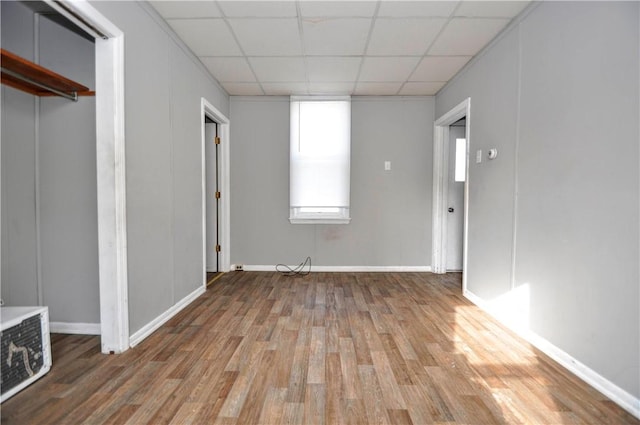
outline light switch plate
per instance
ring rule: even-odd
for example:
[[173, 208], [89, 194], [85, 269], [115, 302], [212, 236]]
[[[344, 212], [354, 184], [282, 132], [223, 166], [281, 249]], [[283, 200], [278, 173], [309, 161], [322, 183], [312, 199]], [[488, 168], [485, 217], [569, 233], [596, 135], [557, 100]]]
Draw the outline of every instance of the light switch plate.
[[476, 163], [481, 163], [482, 161], [482, 150], [477, 150], [476, 155]]
[[384, 164], [384, 170], [386, 171], [390, 171], [391, 169], [391, 162], [389, 161], [385, 161]]

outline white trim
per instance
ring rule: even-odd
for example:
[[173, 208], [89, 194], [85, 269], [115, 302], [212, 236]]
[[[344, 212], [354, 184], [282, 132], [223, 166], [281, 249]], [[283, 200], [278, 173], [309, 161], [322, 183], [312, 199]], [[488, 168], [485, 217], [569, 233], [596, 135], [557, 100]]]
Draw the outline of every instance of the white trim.
[[[319, 266], [311, 265], [311, 272], [431, 272], [431, 266]], [[275, 271], [276, 267], [275, 265], [243, 265], [243, 271]], [[297, 268], [300, 265], [295, 265], [293, 266], [287, 266], [293, 269]]]
[[202, 232], [203, 237], [202, 246], [203, 270], [203, 287], [206, 287], [206, 268], [207, 264], [206, 257], [206, 176], [205, 137], [205, 116], [208, 116], [218, 124], [218, 135], [220, 139], [218, 165], [218, 175], [219, 181], [218, 186], [221, 194], [219, 208], [219, 217], [218, 238], [221, 249], [218, 266], [219, 271], [226, 272], [230, 270], [230, 249], [231, 243], [230, 232], [230, 122], [228, 118], [204, 98], [201, 98], [201, 182], [202, 204]]
[[[432, 267], [434, 273], [446, 273], [447, 253], [447, 218], [448, 178], [448, 162], [449, 152], [448, 148], [449, 136], [449, 126], [460, 119], [466, 116], [465, 134], [467, 145], [467, 152], [464, 189], [463, 249], [463, 270], [467, 269], [468, 217], [469, 179], [469, 158], [471, 115], [471, 99], [467, 98], [436, 120], [434, 124], [433, 167], [433, 179], [432, 246]], [[466, 274], [463, 272], [463, 289], [466, 289]]]
[[90, 335], [101, 335], [101, 323], [82, 323], [60, 322], [50, 322], [50, 332], [53, 333], [71, 334]]
[[130, 347], [134, 347], [140, 343], [169, 320], [186, 307], [206, 291], [205, 284], [204, 286], [199, 287], [190, 294], [185, 297], [139, 330], [130, 336], [129, 343]]
[[602, 393], [628, 412], [638, 418], [640, 418], [640, 400], [576, 359], [544, 338], [532, 331], [521, 327], [513, 326], [501, 317], [499, 311], [492, 307], [486, 302], [470, 291], [465, 289], [463, 292], [464, 297], [486, 312], [502, 324], [578, 377], [594, 388]]
[[[129, 348], [128, 284], [127, 265], [126, 188], [124, 110], [124, 33], [99, 12], [86, 0], [65, 1], [65, 6], [105, 35], [106, 39], [98, 37], [95, 41], [96, 65], [96, 143], [99, 263], [101, 343], [103, 353], [121, 353]], [[71, 21], [77, 19], [52, 1], [48, 3]]]

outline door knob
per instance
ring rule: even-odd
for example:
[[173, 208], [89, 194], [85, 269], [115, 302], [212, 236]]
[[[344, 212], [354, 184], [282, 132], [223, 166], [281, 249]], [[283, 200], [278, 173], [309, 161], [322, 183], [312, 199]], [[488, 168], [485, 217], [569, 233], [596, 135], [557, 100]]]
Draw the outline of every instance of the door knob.
[[453, 207], [449, 207], [448, 210], [449, 213], [453, 213], [454, 212], [454, 208]]

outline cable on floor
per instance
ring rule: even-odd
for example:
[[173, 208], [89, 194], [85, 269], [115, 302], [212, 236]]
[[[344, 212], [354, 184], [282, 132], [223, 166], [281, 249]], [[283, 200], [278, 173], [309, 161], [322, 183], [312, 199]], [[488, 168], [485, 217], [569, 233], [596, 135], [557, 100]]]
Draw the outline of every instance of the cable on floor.
[[[301, 263], [296, 267], [292, 268], [284, 264], [280, 264], [276, 265], [276, 271], [286, 276], [304, 276], [310, 274], [311, 270], [311, 257], [308, 256], [305, 261]], [[308, 266], [308, 268], [305, 272], [304, 268]]]

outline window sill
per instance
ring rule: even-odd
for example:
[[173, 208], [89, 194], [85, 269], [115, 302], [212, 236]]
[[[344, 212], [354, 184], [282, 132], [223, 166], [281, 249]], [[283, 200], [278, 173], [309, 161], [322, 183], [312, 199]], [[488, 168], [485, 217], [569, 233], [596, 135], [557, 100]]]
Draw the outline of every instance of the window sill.
[[349, 218], [293, 218], [289, 218], [290, 224], [349, 224], [351, 219]]

